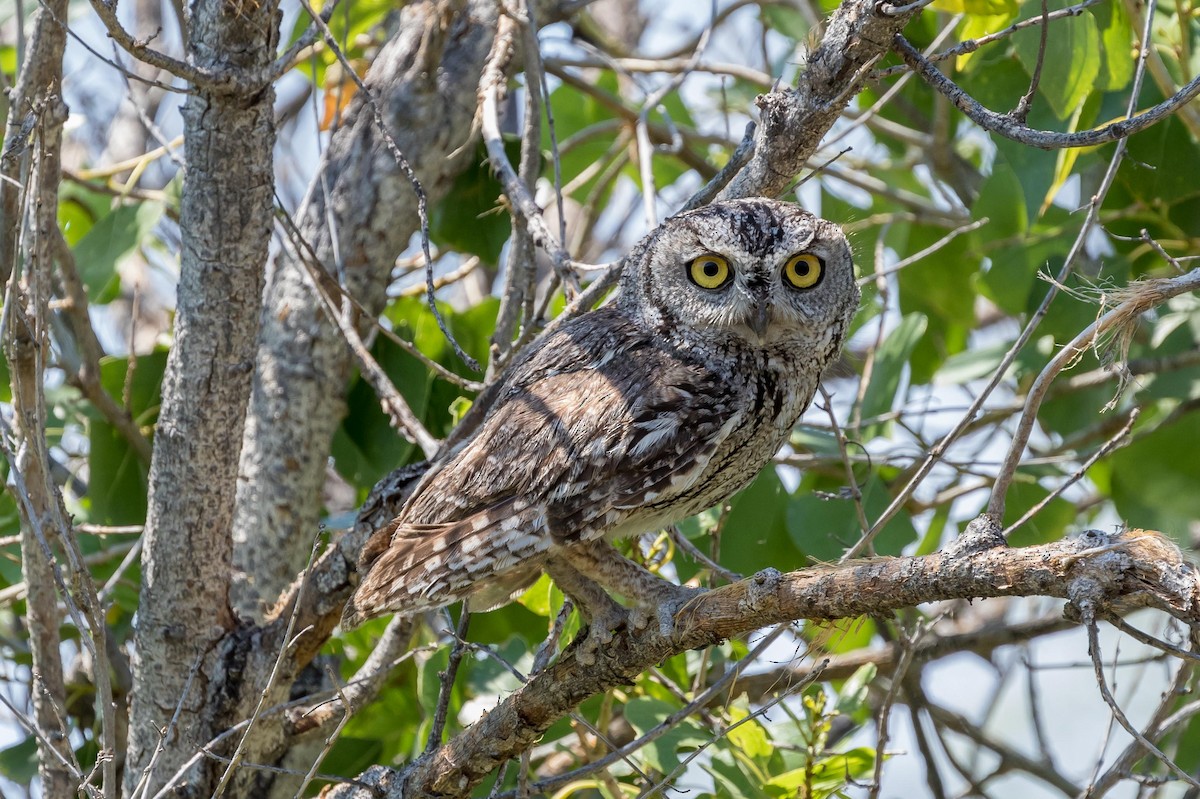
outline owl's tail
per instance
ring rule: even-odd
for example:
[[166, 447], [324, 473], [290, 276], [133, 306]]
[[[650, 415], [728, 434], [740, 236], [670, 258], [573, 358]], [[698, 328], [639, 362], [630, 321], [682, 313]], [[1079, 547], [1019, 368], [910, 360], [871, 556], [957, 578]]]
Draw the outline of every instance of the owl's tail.
[[550, 545], [541, 511], [518, 499], [505, 501], [462, 520], [440, 524], [404, 524], [400, 518], [374, 533], [362, 550], [358, 568], [364, 577], [343, 611], [342, 625], [346, 630], [374, 617], [391, 612], [401, 615], [410, 615], [442, 607], [481, 591], [486, 606], [499, 604], [533, 579]]

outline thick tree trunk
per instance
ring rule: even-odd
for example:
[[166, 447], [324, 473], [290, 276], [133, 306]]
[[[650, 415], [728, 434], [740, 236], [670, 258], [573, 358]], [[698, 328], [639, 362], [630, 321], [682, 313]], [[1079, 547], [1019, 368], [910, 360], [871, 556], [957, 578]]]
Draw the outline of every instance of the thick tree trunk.
[[[324, 316], [301, 266], [281, 255], [270, 279], [241, 466], [236, 523], [234, 604], [240, 613], [260, 617], [304, 566], [319, 521], [321, 492], [332, 436], [342, 417], [349, 358], [345, 341]], [[387, 131], [411, 164], [431, 203], [444, 196], [456, 174], [475, 156], [474, 117], [479, 76], [496, 30], [497, 10], [495, 0], [432, 0], [407, 4], [401, 12], [397, 36], [381, 51], [365, 81], [377, 99]], [[348, 113], [349, 124], [334, 136], [326, 169], [328, 192], [318, 190], [300, 228], [324, 265], [372, 315], [381, 311], [393, 262], [419, 228], [416, 194], [385, 143], [360, 92]]]
[[[216, 673], [214, 646], [235, 624], [228, 603], [234, 499], [244, 419], [250, 390], [272, 216], [273, 88], [269, 83], [251, 95], [215, 93], [199, 85], [184, 105], [186, 170], [181, 209], [182, 257], [174, 337], [163, 386], [163, 408], [157, 427], [151, 471], [134, 667], [134, 691], [125, 790], [131, 794], [154, 757], [149, 796], [215, 733], [217, 703], [209, 693], [226, 691], [225, 675]], [[192, 8], [188, 61], [220, 74], [260, 75], [272, 62], [278, 38], [277, 3], [200, 0]], [[214, 783], [214, 761], [202, 758], [187, 774], [185, 796], [210, 796]], [[155, 749], [177, 706], [182, 710], [163, 751], [155, 757]]]

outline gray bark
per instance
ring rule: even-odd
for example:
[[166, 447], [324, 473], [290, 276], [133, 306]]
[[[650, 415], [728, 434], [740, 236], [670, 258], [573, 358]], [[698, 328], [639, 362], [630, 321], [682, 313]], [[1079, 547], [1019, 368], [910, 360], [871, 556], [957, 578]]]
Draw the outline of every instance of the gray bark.
[[[55, 19], [66, 19], [67, 0], [50, 0], [35, 14], [24, 63], [11, 99], [10, 116], [5, 135], [3, 173], [8, 180], [0, 181], [0, 277], [10, 303], [8, 325], [2, 332], [11, 374], [15, 453], [11, 460], [21, 522], [21, 567], [27, 588], [26, 619], [34, 680], [31, 687], [34, 722], [40, 731], [38, 743], [38, 771], [45, 799], [63, 799], [73, 796], [78, 782], [64, 763], [75, 761], [70, 742], [62, 726], [65, 689], [60, 646], [58, 600], [48, 546], [65, 520], [60, 497], [49, 472], [43, 380], [50, 285], [50, 244], [57, 207], [57, 190], [61, 175], [61, 127], [68, 114], [61, 101], [62, 60], [67, 33]], [[20, 289], [10, 290], [7, 285], [17, 260], [16, 250], [26, 204], [35, 207], [28, 271]], [[39, 118], [36, 162], [30, 148], [19, 145], [21, 136], [35, 132], [29, 123]], [[19, 185], [26, 186], [31, 195], [22, 204]]]
[[[46, 330], [49, 264], [43, 261], [49, 248], [41, 247], [22, 290], [15, 293], [15, 301], [5, 338], [5, 354], [10, 364], [17, 452], [12, 467], [21, 476], [20, 497], [22, 573], [28, 589], [26, 619], [33, 672], [32, 697], [34, 719], [42, 735], [39, 741], [38, 771], [46, 799], [65, 799], [74, 795], [77, 782], [59, 758], [74, 759], [61, 712], [66, 700], [60, 649], [58, 600], [48, 547], [65, 520], [58, 492], [49, 473], [49, 455], [45, 438], [46, 412], [43, 390], [44, 354], [47, 350]], [[56, 208], [59, 130], [66, 117], [65, 107], [53, 127], [52, 141], [43, 141], [36, 171], [41, 173], [33, 182], [41, 200], [49, 199], [52, 209]], [[22, 310], [20, 299], [27, 299], [31, 307]]]
[[[220, 695], [229, 688], [213, 656], [215, 645], [235, 624], [228, 605], [233, 509], [245, 411], [249, 396], [272, 216], [273, 87], [269, 84], [252, 94], [219, 93], [198, 85], [184, 106], [186, 171], [181, 208], [182, 257], [174, 342], [168, 361], [150, 474], [149, 507], [144, 538], [143, 579], [135, 638], [134, 685], [125, 791], [131, 794], [154, 755], [160, 733], [180, 704], [180, 719], [165, 749], [157, 757], [149, 794], [215, 732]], [[279, 27], [276, 2], [197, 1], [192, 9], [188, 62], [224, 75], [262, 74], [275, 54]], [[203, 759], [189, 771], [183, 796], [211, 795], [215, 765]], [[186, 696], [184, 690], [193, 664], [200, 664]]]
[[[321, 491], [331, 440], [345, 410], [343, 396], [350, 363], [345, 341], [323, 315], [300, 265], [280, 257], [269, 280], [251, 404], [245, 432], [235, 525], [235, 605], [239, 613], [259, 617], [303, 568], [319, 523]], [[494, 0], [433, 0], [405, 5], [395, 37], [380, 53], [365, 81], [378, 101], [388, 132], [412, 165], [431, 203], [443, 197], [454, 177], [475, 154], [473, 123], [479, 75], [495, 32], [497, 9]], [[318, 191], [308, 213], [298, 224], [323, 264], [372, 315], [382, 310], [391, 266], [419, 226], [415, 191], [387, 147], [360, 92], [348, 114], [349, 124], [334, 135], [326, 169], [328, 192]]]
[[784, 88], [759, 96], [756, 102], [761, 119], [757, 128], [756, 149], [749, 164], [735, 177], [721, 194], [720, 200], [758, 195], [778, 196], [799, 173], [848, 103], [860, 90], [870, 67], [889, 52], [893, 38], [919, 10], [915, 8], [894, 16], [876, 13], [874, 3], [861, 0], [845, 0], [830, 18], [821, 41], [808, 57], [795, 89]]

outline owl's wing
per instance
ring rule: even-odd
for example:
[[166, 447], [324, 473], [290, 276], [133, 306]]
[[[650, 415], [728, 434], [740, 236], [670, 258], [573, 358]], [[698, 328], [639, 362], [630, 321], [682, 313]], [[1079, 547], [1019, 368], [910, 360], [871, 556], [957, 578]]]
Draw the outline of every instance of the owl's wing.
[[515, 370], [498, 402], [469, 442], [417, 488], [401, 515], [388, 527], [376, 532], [363, 551], [359, 569], [366, 574], [345, 614], [349, 623], [391, 611], [414, 613], [462, 599], [483, 581], [530, 562], [538, 564], [552, 545], [599, 537], [649, 505], [667, 506], [691, 488], [736, 420], [727, 385], [635, 329], [612, 324], [574, 332], [569, 324]]

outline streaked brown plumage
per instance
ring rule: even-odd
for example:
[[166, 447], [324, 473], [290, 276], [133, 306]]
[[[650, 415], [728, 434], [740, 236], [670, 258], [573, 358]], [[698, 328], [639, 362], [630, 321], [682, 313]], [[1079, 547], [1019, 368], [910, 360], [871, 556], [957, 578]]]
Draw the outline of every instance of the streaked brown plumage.
[[501, 601], [533, 579], [545, 564], [574, 564], [587, 578], [646, 602], [670, 595], [655, 576], [646, 578], [602, 540], [640, 534], [673, 523], [718, 503], [749, 483], [780, 447], [814, 394], [821, 372], [837, 352], [859, 302], [849, 248], [839, 228], [789, 203], [757, 199], [720, 203], [666, 220], [627, 256], [618, 295], [608, 305], [572, 320], [533, 346], [509, 369], [494, 404], [473, 436], [429, 469], [394, 522], [374, 534], [362, 551], [359, 569], [365, 576], [345, 611], [345, 625], [388, 612], [412, 614], [476, 595], [486, 605]]

